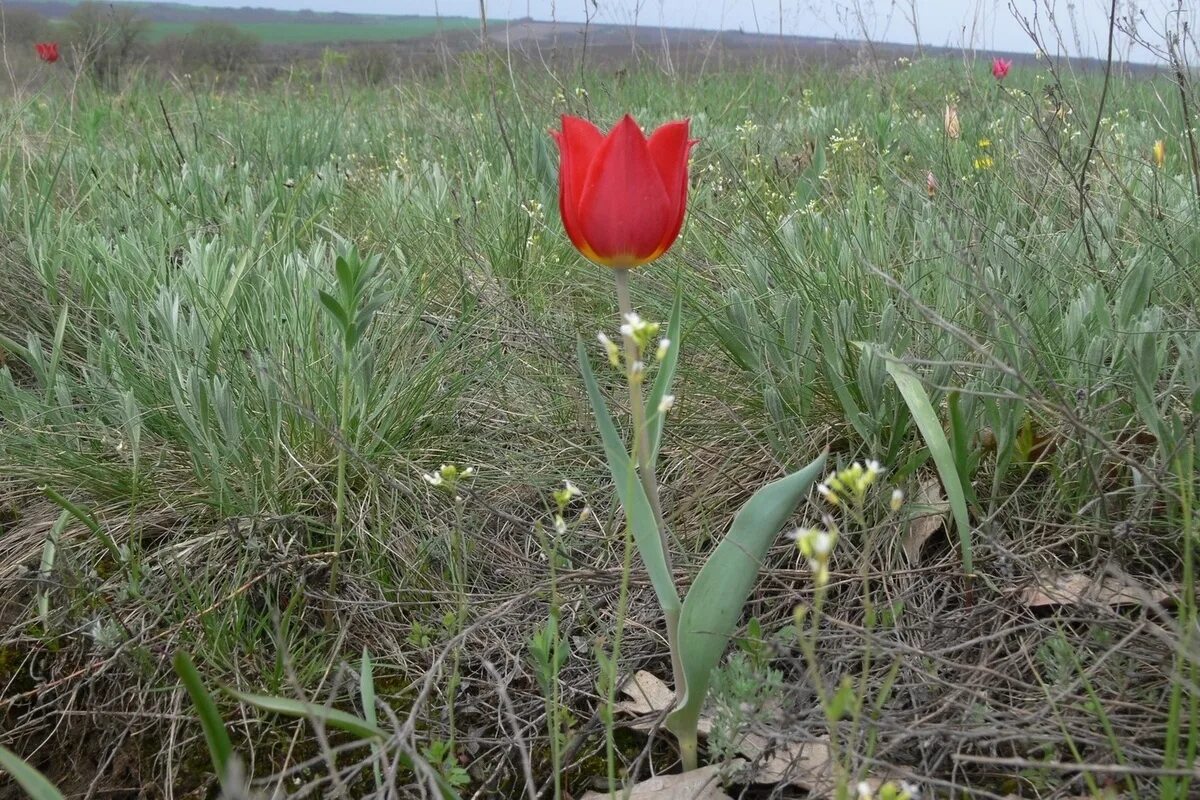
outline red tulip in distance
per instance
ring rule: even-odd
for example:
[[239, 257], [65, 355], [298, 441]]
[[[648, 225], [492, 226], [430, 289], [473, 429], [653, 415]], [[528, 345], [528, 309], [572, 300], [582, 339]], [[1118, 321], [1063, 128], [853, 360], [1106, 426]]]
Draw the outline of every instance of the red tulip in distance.
[[616, 269], [629, 269], [656, 260], [674, 243], [682, 226], [687, 202], [689, 153], [696, 141], [689, 138], [689, 121], [668, 122], [646, 137], [630, 115], [625, 115], [606, 136], [587, 120], [563, 115], [561, 131], [551, 132], [560, 149], [560, 211], [565, 230], [575, 247], [591, 261]]
[[41, 60], [50, 63], [55, 63], [59, 58], [59, 47], [57, 42], [41, 42], [34, 45], [38, 56]]
[[1007, 75], [1012, 65], [1012, 61], [1008, 59], [998, 58], [993, 58], [991, 71], [995, 79], [999, 81], [1003, 80]]

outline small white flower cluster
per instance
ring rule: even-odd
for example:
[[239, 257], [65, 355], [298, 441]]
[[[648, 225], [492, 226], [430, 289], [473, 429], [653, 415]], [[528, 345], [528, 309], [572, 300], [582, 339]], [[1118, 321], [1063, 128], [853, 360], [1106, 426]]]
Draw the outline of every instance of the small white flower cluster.
[[831, 153], [836, 154], [844, 150], [848, 152], [865, 150], [866, 144], [866, 137], [862, 130], [856, 125], [851, 125], [845, 132], [835, 127], [834, 132], [827, 138]]
[[[641, 381], [647, 366], [640, 356], [653, 350], [656, 361], [662, 362], [670, 352], [671, 340], [665, 337], [655, 340], [661, 329], [660, 323], [644, 321], [638, 314], [630, 312], [624, 316], [624, 322], [620, 327], [620, 333], [627, 340], [632, 341], [637, 355], [629, 366], [628, 377], [632, 380]], [[623, 364], [621, 348], [603, 331], [597, 333], [597, 338], [604, 349], [609, 363], [619, 369]]]
[[[553, 497], [557, 507], [554, 517], [554, 527], [557, 534], [561, 535], [566, 533], [567, 527], [564, 515], [567, 507], [575, 498], [582, 496], [582, 491], [569, 480], [564, 479], [562, 488], [555, 490]], [[587, 515], [586, 507], [580, 517]]]
[[742, 124], [735, 126], [735, 131], [739, 136], [739, 140], [744, 142], [751, 138], [754, 133], [758, 131], [759, 127], [749, 116]]
[[544, 205], [539, 201], [535, 199], [523, 202], [521, 207], [533, 221], [540, 221], [544, 215]]
[[455, 501], [461, 501], [461, 497], [456, 494], [457, 486], [460, 481], [473, 477], [476, 470], [472, 467], [460, 468], [453, 464], [441, 464], [436, 472], [423, 474], [423, 479], [431, 486], [455, 495]]
[[603, 332], [598, 332], [597, 337], [600, 343], [605, 349], [608, 360], [612, 366], [619, 368], [621, 364], [621, 355], [619, 346], [614, 342]]
[[856, 503], [861, 502], [867, 490], [884, 471], [879, 461], [869, 460], [864, 465], [856, 461], [849, 467], [839, 472], [829, 474], [824, 481], [817, 486], [818, 491], [826, 501], [835, 506], [841, 505], [848, 498]]
[[876, 792], [868, 781], [861, 781], [856, 786], [857, 800], [916, 800], [920, 795], [919, 789], [916, 785], [906, 781], [888, 781], [882, 784]]
[[633, 340], [640, 350], [647, 350], [650, 343], [657, 335], [661, 326], [657, 323], [644, 320], [635, 312], [631, 312], [624, 315], [625, 322], [620, 327], [620, 331], [623, 336]]
[[807, 560], [815, 583], [819, 588], [827, 584], [829, 576], [829, 561], [838, 536], [837, 528], [833, 525], [831, 520], [826, 520], [828, 529], [812, 528], [797, 528], [789, 534], [800, 552]]

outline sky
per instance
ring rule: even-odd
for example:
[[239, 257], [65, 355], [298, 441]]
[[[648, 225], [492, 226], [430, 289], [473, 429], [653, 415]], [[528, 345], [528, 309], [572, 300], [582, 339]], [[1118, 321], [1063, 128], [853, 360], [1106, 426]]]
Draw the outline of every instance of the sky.
[[[590, 12], [595, 22], [710, 29], [875, 40], [912, 44], [917, 40], [911, 20], [915, 9], [916, 27], [923, 44], [1018, 52], [1033, 52], [1035, 48], [1016, 15], [1038, 23], [1050, 41], [1060, 39], [1053, 35], [1052, 19], [1056, 22], [1068, 54], [1102, 56], [1106, 45], [1108, 11], [1112, 0], [484, 0], [491, 19], [513, 19], [529, 15], [538, 20], [583, 21]], [[479, 0], [191, 0], [197, 4], [219, 6], [262, 6], [280, 9], [461, 16], [479, 17]], [[1140, 31], [1154, 41], [1161, 41], [1164, 30], [1177, 28], [1181, 15], [1172, 11], [1179, 5], [1194, 27], [1200, 20], [1200, 0], [1117, 0], [1118, 17], [1135, 13]], [[1148, 54], [1118, 35], [1117, 56], [1147, 61]]]

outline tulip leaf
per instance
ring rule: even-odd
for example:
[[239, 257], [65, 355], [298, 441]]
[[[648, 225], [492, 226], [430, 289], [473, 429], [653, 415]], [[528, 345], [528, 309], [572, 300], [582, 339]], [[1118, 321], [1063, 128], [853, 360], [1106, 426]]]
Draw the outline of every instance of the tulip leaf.
[[670, 393], [679, 360], [682, 332], [681, 322], [682, 312], [682, 286], [677, 284], [671, 316], [666, 335], [669, 345], [666, 355], [660, 365], [647, 402], [648, 436], [649, 440], [650, 464], [656, 464], [659, 452], [666, 414], [658, 410], [659, 406], [665, 396]]
[[9, 775], [31, 800], [64, 800], [64, 796], [45, 776], [14, 753], [0, 745], [0, 768]]
[[222, 783], [226, 780], [228, 766], [233, 754], [233, 748], [228, 732], [212, 697], [207, 690], [189, 654], [181, 649], [175, 655], [173, 661], [174, 669], [182, 681], [196, 709], [209, 751], [215, 774]]
[[722, 657], [757, 577], [763, 558], [784, 524], [821, 474], [826, 457], [824, 453], [797, 472], [762, 487], [738, 512], [726, 537], [711, 554], [690, 588], [683, 604], [678, 633], [678, 647], [686, 680], [681, 702], [667, 718], [667, 726], [682, 742], [695, 742], [697, 726], [712, 672]]
[[955, 460], [954, 455], [941, 424], [920, 379], [912, 369], [891, 355], [884, 353], [886, 368], [903, 397], [933, 459], [946, 492], [959, 536], [964, 570], [969, 579], [973, 572], [971, 532], [965, 492]]
[[580, 339], [577, 343], [577, 354], [582, 374], [600, 433], [608, 464], [620, 502], [624, 508], [636, 545], [644, 563], [661, 606], [665, 612], [677, 611], [681, 605], [667, 562], [655, 516], [637, 475], [636, 469], [608, 411], [591, 367], [584, 344]]

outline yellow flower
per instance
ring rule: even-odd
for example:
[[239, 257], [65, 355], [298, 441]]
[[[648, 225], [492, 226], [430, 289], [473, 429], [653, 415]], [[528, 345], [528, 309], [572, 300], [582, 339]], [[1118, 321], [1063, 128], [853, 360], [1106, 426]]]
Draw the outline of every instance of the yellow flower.
[[990, 139], [985, 137], [980, 139], [977, 144], [980, 149], [985, 149], [990, 148], [991, 144]]
[[979, 171], [991, 169], [994, 165], [994, 160], [989, 156], [985, 155], [975, 159], [973, 163], [975, 170]]
[[1161, 140], [1156, 140], [1153, 146], [1153, 159], [1156, 167], [1160, 169], [1165, 165], [1165, 141]]

